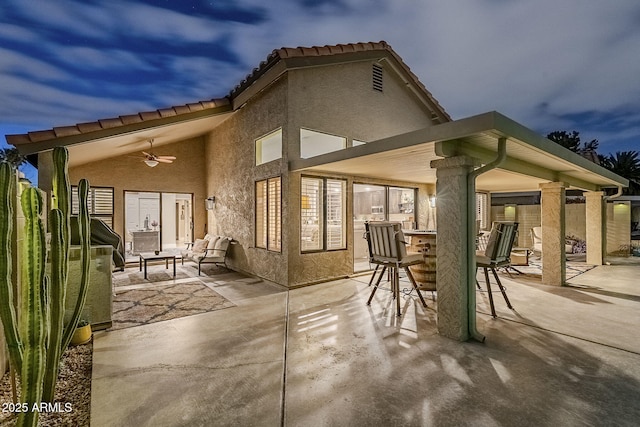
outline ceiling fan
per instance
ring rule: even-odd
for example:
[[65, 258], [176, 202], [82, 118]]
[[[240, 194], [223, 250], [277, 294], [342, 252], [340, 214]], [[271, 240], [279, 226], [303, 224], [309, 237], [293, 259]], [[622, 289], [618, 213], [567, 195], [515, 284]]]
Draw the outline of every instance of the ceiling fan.
[[174, 156], [158, 156], [152, 152], [153, 146], [153, 139], [149, 139], [150, 148], [150, 152], [141, 151], [145, 158], [143, 161], [150, 167], [154, 167], [161, 163], [171, 163], [177, 158]]

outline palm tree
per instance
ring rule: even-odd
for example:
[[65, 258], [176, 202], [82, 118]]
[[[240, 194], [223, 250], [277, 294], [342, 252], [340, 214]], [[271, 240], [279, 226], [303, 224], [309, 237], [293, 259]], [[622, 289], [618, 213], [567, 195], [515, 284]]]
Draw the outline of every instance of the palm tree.
[[8, 162], [10, 164], [16, 169], [21, 165], [26, 162], [26, 158], [20, 154], [16, 148], [4, 148], [0, 150], [0, 161]]
[[618, 152], [601, 157], [602, 165], [613, 172], [629, 180], [630, 184], [629, 187], [625, 192], [628, 194], [640, 194], [640, 152], [633, 150], [635, 151], [626, 151]]

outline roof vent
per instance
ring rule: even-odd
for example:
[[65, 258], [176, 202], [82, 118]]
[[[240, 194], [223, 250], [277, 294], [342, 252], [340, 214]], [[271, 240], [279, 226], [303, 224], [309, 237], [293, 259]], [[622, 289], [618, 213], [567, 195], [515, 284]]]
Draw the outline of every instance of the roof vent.
[[375, 63], [373, 64], [372, 65], [372, 77], [373, 89], [380, 92], [383, 92], [383, 67]]

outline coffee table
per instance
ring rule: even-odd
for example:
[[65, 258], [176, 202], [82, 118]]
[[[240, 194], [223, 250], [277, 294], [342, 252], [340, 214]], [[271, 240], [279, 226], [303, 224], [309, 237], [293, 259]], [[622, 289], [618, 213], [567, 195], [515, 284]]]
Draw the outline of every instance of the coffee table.
[[175, 254], [164, 252], [157, 253], [152, 252], [139, 253], [139, 265], [140, 271], [143, 271], [143, 261], [144, 263], [144, 279], [147, 279], [147, 265], [148, 261], [165, 260], [166, 267], [168, 270], [168, 261], [173, 259], [173, 276], [175, 279], [176, 271]]

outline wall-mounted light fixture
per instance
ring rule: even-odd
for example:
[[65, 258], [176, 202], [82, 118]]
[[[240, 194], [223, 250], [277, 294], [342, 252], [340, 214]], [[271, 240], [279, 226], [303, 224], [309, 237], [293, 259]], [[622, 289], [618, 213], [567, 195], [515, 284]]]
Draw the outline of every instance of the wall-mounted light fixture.
[[205, 200], [206, 210], [213, 210], [215, 205], [215, 196], [211, 196], [206, 199]]
[[431, 208], [435, 208], [436, 206], [436, 197], [437, 196], [433, 195], [429, 197], [429, 203]]
[[504, 216], [506, 221], [515, 221], [516, 219], [516, 204], [505, 204], [504, 207]]

